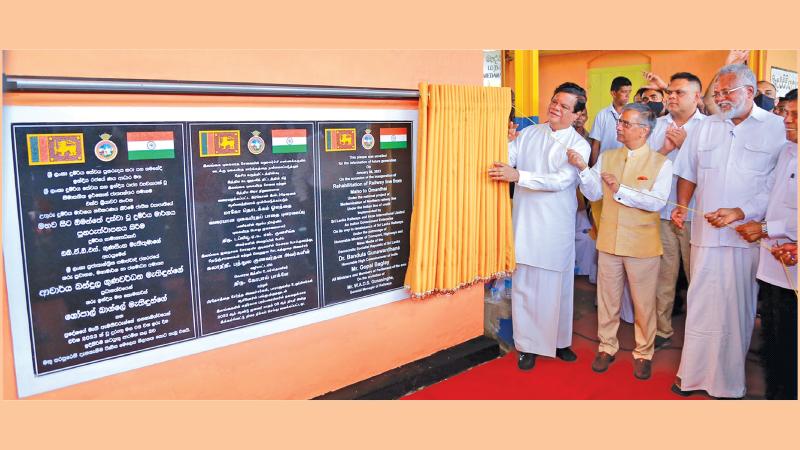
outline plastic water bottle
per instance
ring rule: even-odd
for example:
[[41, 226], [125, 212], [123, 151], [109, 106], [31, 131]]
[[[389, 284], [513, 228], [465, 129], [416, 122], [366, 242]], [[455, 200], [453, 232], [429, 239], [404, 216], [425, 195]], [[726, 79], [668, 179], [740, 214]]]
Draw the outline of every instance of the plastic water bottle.
[[490, 302], [493, 303], [500, 303], [502, 300], [502, 294], [500, 290], [493, 286], [490, 290]]
[[511, 277], [506, 277], [504, 281], [504, 298], [510, 300], [512, 295], [512, 281]]

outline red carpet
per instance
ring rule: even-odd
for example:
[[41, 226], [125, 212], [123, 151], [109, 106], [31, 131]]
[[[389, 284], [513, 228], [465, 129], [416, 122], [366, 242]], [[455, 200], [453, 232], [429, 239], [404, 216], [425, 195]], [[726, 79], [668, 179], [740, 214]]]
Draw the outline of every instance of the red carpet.
[[[578, 356], [578, 361], [568, 363], [552, 358], [538, 357], [535, 368], [527, 373], [517, 369], [517, 353], [511, 353], [404, 397], [404, 399], [430, 400], [437, 399], [654, 399], [676, 400], [685, 399], [669, 391], [675, 377], [674, 356], [679, 356], [679, 352], [671, 350], [678, 354], [663, 358], [669, 349], [659, 351], [654, 359], [652, 378], [646, 381], [636, 379], [633, 375], [633, 362], [630, 352], [620, 351], [616, 360], [605, 373], [597, 374], [590, 369], [595, 350], [595, 344], [577, 336], [572, 345]], [[708, 399], [703, 395], [694, 395], [686, 399]]]
[[[552, 358], [538, 357], [534, 369], [525, 373], [517, 368], [517, 353], [513, 352], [494, 360], [408, 395], [403, 399], [648, 399], [655, 400], [710, 399], [703, 393], [684, 398], [672, 393], [670, 389], [679, 368], [685, 317], [684, 313], [672, 318], [675, 331], [671, 346], [656, 352], [653, 361], [651, 379], [644, 381], [636, 379], [633, 375], [633, 361], [630, 350], [635, 347], [633, 326], [624, 322], [619, 325], [618, 336], [621, 348], [616, 355], [616, 360], [605, 373], [597, 374], [590, 369], [597, 347], [597, 313], [593, 303], [595, 296], [595, 286], [588, 283], [586, 276], [578, 276], [575, 281], [575, 301], [572, 348], [578, 356], [578, 361], [568, 363]], [[763, 372], [758, 362], [757, 352], [760, 345], [759, 331], [760, 323], [756, 320], [756, 328], [746, 366], [747, 399], [763, 399], [765, 387]]]

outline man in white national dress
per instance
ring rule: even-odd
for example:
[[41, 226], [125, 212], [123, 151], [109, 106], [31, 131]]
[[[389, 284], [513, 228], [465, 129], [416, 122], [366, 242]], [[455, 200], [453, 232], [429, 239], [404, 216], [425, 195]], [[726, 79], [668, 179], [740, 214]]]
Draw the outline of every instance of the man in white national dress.
[[586, 108], [586, 91], [576, 84], [567, 82], [557, 87], [550, 102], [547, 123], [531, 126], [518, 133], [514, 124], [509, 125], [509, 165], [496, 162], [488, 173], [493, 180], [516, 183], [513, 204], [513, 221], [517, 267], [512, 277], [512, 319], [515, 346], [519, 353], [518, 368], [528, 371], [534, 367], [537, 355], [555, 357], [568, 362], [578, 359], [571, 349], [572, 335], [575, 246], [575, 222], [577, 207], [576, 189], [579, 172], [567, 162], [567, 148], [573, 149], [587, 159], [591, 151], [588, 143], [572, 126], [579, 112]]
[[[696, 217], [691, 226], [691, 280], [687, 295], [687, 312], [684, 344], [676, 382], [672, 388], [673, 392], [684, 396], [702, 390], [715, 397], [740, 398], [745, 395], [745, 362], [755, 321], [758, 288], [756, 277], [759, 255], [758, 245], [746, 242], [728, 225], [738, 221], [762, 221], [768, 202], [768, 193], [759, 188], [768, 182], [785, 141], [783, 119], [756, 106], [753, 101], [756, 90], [756, 77], [746, 65], [737, 64], [723, 67], [718, 74], [716, 85], [712, 86], [714, 100], [720, 112], [702, 122], [687, 138], [676, 160], [675, 172], [679, 177], [677, 188], [678, 204], [687, 206], [694, 192], [697, 210], [704, 213], [703, 218]], [[672, 212], [671, 220], [679, 227], [683, 227], [687, 212], [686, 208], [676, 207]]]

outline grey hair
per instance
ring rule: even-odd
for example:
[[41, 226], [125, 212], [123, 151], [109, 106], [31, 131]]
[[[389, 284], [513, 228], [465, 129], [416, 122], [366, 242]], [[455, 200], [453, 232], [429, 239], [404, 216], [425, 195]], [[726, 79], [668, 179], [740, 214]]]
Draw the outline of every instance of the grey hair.
[[754, 96], [757, 92], [757, 83], [756, 76], [748, 66], [743, 64], [733, 64], [731, 65], [727, 65], [721, 68], [718, 74], [720, 76], [724, 74], [734, 74], [736, 78], [737, 84], [751, 87]]
[[653, 130], [656, 124], [656, 119], [655, 115], [651, 109], [644, 104], [638, 103], [631, 103], [624, 106], [622, 110], [622, 113], [629, 110], [632, 110], [637, 112], [642, 123], [648, 127], [648, 131], [647, 136], [649, 137]]

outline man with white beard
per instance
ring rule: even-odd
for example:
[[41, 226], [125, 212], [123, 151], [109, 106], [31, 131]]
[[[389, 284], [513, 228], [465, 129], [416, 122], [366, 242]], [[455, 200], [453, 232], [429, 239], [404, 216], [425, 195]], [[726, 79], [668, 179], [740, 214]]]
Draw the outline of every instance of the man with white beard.
[[567, 82], [556, 88], [548, 109], [548, 122], [526, 128], [517, 136], [513, 124], [509, 130], [509, 165], [495, 162], [488, 175], [495, 181], [516, 182], [512, 216], [515, 240], [516, 268], [513, 274], [512, 293], [512, 321], [515, 346], [519, 353], [518, 368], [528, 371], [534, 367], [537, 355], [553, 356], [570, 363], [578, 358], [571, 349], [572, 331], [575, 251], [575, 225], [577, 205], [576, 188], [578, 181], [578, 171], [567, 162], [567, 148], [574, 149], [587, 160], [591, 152], [589, 144], [572, 126], [578, 115], [586, 106], [586, 91], [576, 84]]
[[[713, 97], [720, 111], [717, 115], [707, 118], [687, 138], [676, 160], [675, 172], [679, 177], [677, 189], [678, 204], [687, 206], [693, 193], [698, 210], [704, 213], [705, 220], [693, 220], [691, 227], [691, 281], [687, 296], [687, 313], [684, 344], [676, 382], [671, 389], [683, 397], [700, 390], [718, 398], [742, 398], [745, 394], [745, 360], [749, 347], [755, 318], [758, 287], [755, 279], [759, 256], [758, 245], [747, 243], [728, 225], [738, 221], [762, 220], [767, 206], [767, 193], [756, 187], [765, 185], [773, 170], [784, 142], [784, 127], [781, 118], [754, 105], [753, 100], [756, 91], [756, 77], [746, 65], [727, 65], [720, 70]], [[682, 207], [676, 207], [670, 217], [679, 228], [683, 227], [688, 211]]]

